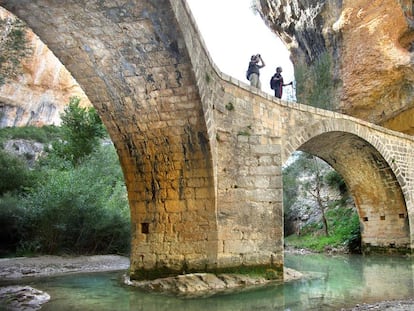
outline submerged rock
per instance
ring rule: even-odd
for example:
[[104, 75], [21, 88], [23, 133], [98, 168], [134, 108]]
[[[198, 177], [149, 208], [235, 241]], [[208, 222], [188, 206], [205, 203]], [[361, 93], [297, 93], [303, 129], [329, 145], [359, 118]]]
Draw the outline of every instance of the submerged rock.
[[170, 277], [147, 281], [133, 281], [129, 279], [129, 276], [125, 275], [124, 282], [128, 285], [149, 291], [188, 297], [205, 297], [213, 295], [220, 292], [229, 292], [249, 288], [253, 286], [257, 287], [258, 286], [268, 284], [270, 281], [263, 278], [254, 278], [243, 275], [233, 274], [224, 274], [218, 275], [207, 273], [193, 273], [191, 274], [181, 275], [174, 277]]
[[[221, 274], [217, 275], [210, 273], [193, 273], [177, 276], [145, 281], [131, 281], [128, 275], [124, 275], [124, 283], [148, 291], [169, 294], [190, 298], [195, 297], [205, 297], [214, 295], [218, 293], [225, 293], [246, 290], [272, 284], [276, 284], [282, 281], [277, 281], [257, 276], [257, 277], [238, 274]], [[305, 277], [302, 273], [289, 268], [284, 268], [284, 282], [287, 282]]]

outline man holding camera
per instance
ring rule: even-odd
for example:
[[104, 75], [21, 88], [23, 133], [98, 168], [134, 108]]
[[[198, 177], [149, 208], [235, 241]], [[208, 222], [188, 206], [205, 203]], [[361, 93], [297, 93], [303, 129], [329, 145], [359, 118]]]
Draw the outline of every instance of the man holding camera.
[[260, 76], [260, 69], [264, 67], [266, 65], [265, 64], [260, 54], [256, 54], [258, 55], [252, 55], [250, 60], [249, 65], [246, 76], [249, 81], [250, 81], [250, 85], [255, 87], [259, 89], [261, 89], [261, 84], [259, 76]]

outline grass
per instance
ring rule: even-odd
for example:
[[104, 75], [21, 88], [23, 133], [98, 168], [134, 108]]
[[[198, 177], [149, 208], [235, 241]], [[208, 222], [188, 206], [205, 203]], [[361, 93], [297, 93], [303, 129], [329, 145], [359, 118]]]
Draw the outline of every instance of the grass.
[[318, 252], [323, 252], [327, 248], [347, 247], [353, 252], [358, 252], [360, 247], [360, 238], [359, 217], [355, 210], [347, 208], [335, 207], [327, 212], [328, 225], [329, 229], [329, 236], [324, 236], [322, 232], [322, 223], [313, 223], [301, 229], [301, 236], [294, 234], [285, 238], [285, 245], [296, 248], [303, 248]]
[[317, 236], [310, 234], [307, 235], [303, 236], [292, 235], [286, 238], [285, 237], [285, 241], [286, 245], [295, 247], [296, 248], [303, 248], [318, 252], [323, 252], [326, 247], [335, 247], [344, 246], [344, 242], [342, 240], [340, 236], [335, 235], [331, 235], [327, 237], [325, 236]]

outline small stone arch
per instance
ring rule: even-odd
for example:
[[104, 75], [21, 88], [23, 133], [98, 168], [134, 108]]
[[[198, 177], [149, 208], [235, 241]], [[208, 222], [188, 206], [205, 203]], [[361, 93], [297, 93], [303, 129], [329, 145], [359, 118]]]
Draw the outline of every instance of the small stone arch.
[[362, 240], [362, 245], [364, 252], [409, 252], [411, 243], [410, 238], [410, 225], [406, 202], [406, 196], [401, 185], [402, 179], [397, 177], [396, 171], [398, 167], [386, 150], [383, 140], [378, 139], [358, 124], [350, 125], [342, 122], [332, 122], [321, 121], [318, 127], [303, 128], [301, 132], [289, 139], [290, 147], [312, 154], [324, 160], [343, 176], [349, 190], [354, 199], [360, 219]]

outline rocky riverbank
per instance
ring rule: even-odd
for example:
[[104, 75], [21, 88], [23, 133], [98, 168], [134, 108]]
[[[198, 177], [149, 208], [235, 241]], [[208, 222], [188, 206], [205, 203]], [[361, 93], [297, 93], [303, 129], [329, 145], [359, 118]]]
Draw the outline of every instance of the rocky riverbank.
[[[8, 258], [0, 259], [0, 284], [9, 284], [19, 280], [19, 284], [25, 279], [29, 279], [35, 277], [44, 277], [74, 273], [100, 272], [107, 271], [126, 270], [129, 266], [129, 258], [115, 255], [103, 255], [101, 256], [89, 256], [69, 257], [51, 256]], [[0, 286], [0, 310], [25, 311], [33, 311], [41, 309], [42, 305], [50, 300], [49, 294], [31, 287], [23, 285], [6, 285]]]
[[30, 257], [6, 258], [0, 259], [0, 281], [11, 280], [33, 277], [44, 277], [63, 274], [85, 272], [99, 272], [108, 271], [125, 270], [129, 268], [129, 258], [115, 255], [99, 255], [97, 256], [86, 256], [70, 257], [50, 256]]
[[350, 309], [342, 310], [340, 311], [369, 311], [373, 310], [380, 311], [410, 311], [414, 310], [414, 299], [411, 299], [407, 300], [385, 301], [372, 304], [366, 304], [358, 305]]

